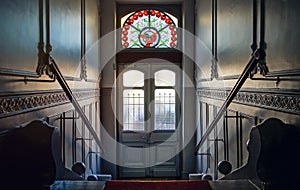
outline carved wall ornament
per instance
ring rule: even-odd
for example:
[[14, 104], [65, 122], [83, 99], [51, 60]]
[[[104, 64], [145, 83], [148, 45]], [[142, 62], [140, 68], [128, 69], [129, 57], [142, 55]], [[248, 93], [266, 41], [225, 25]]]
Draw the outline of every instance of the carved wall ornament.
[[[30, 111], [33, 111], [46, 108], [63, 104], [69, 103], [69, 99], [64, 92], [60, 90], [54, 91], [31, 92], [25, 92], [16, 94], [12, 94], [3, 96], [0, 95], [0, 118]], [[77, 100], [81, 100], [94, 98], [100, 96], [100, 89], [93, 89], [91, 90], [77, 90], [73, 92]]]
[[[233, 101], [233, 102], [256, 107], [265, 108], [273, 110], [296, 114], [300, 114], [300, 92], [292, 90], [289, 91], [285, 90], [267, 90], [247, 89], [243, 89], [237, 94]], [[227, 89], [222, 89], [202, 88], [197, 90], [198, 98], [205, 97], [213, 99], [223, 100], [227, 97], [229, 90]]]

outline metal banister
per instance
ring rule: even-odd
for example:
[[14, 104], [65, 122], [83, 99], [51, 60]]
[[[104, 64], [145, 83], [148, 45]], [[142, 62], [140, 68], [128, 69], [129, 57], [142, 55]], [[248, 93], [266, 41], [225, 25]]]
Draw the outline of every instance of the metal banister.
[[204, 143], [223, 115], [231, 103], [234, 98], [241, 88], [246, 80], [257, 65], [259, 62], [265, 59], [265, 51], [262, 49], [257, 49], [252, 55], [252, 56], [239, 78], [227, 97], [225, 101], [218, 112], [216, 116], [211, 123], [205, 132], [202, 136], [200, 141], [196, 146], [195, 151], [195, 155], [197, 155], [200, 148]]
[[73, 105], [75, 109], [78, 113], [79, 115], [82, 119], [89, 131], [93, 137], [97, 144], [100, 148], [103, 153], [104, 149], [102, 145], [102, 143], [94, 129], [83, 111], [78, 102], [76, 99], [67, 83], [59, 69], [54, 59], [50, 56], [49, 57], [49, 65], [48, 65], [59, 83], [63, 89], [70, 101]]

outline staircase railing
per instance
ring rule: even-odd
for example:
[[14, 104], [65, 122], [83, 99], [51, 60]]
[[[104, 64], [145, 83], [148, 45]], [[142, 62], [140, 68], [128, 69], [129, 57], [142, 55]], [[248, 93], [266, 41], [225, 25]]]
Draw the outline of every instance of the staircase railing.
[[253, 70], [260, 61], [265, 59], [265, 51], [262, 49], [257, 49], [252, 55], [251, 59], [248, 63], [232, 89], [221, 107], [218, 112], [216, 116], [211, 123], [205, 132], [202, 136], [200, 141], [196, 146], [195, 150], [195, 154], [197, 155], [200, 148], [204, 143], [223, 115], [229, 106], [236, 95], [243, 85], [246, 80], [250, 75]]
[[67, 83], [59, 69], [54, 59], [50, 56], [49, 57], [49, 65], [48, 65], [51, 70], [59, 83], [63, 89], [67, 96], [70, 101], [79, 115], [82, 119], [87, 128], [91, 134], [93, 138], [97, 144], [100, 148], [103, 153], [104, 149], [101, 141], [100, 139], [89, 121], [78, 102], [76, 99]]

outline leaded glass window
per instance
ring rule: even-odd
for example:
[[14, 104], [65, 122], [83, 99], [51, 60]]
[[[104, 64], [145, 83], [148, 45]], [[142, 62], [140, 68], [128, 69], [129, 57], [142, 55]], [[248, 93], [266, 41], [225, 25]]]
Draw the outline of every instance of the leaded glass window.
[[177, 33], [177, 28], [178, 22], [177, 18], [167, 13], [155, 10], [142, 10], [130, 14], [126, 16], [121, 19], [122, 25], [122, 47], [127, 48], [176, 48], [178, 42], [177, 41], [178, 38]]
[[142, 90], [138, 90], [132, 89], [130, 90], [124, 90], [123, 93], [123, 116], [124, 120], [123, 123], [124, 131], [143, 131], [145, 130], [144, 121], [144, 91]]
[[176, 105], [175, 90], [173, 89], [156, 89], [155, 92], [155, 130], [175, 130], [176, 128]]
[[143, 91], [144, 83], [144, 73], [141, 72], [136, 70], [132, 70], [125, 72], [123, 75], [123, 85], [125, 89], [124, 88], [123, 95], [123, 121], [124, 131], [143, 131], [145, 130], [144, 121], [144, 89]]

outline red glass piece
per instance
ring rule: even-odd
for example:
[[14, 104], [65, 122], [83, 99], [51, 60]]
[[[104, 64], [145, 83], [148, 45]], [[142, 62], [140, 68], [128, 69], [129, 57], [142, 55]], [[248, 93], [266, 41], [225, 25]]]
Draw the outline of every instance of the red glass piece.
[[164, 16], [163, 14], [161, 17], [161, 20], [165, 20], [166, 18], [165, 14]]
[[128, 39], [128, 37], [127, 36], [123, 36], [122, 39], [125, 43]]
[[138, 16], [141, 17], [143, 16], [143, 12], [141, 10], [139, 13], [138, 11]]
[[128, 35], [128, 30], [124, 30], [122, 31], [123, 35]]
[[173, 29], [171, 32], [171, 35], [176, 35], [177, 34], [176, 30]]
[[166, 18], [165, 22], [167, 23], [165, 24], [170, 24], [171, 22], [172, 21], [168, 18]]
[[161, 17], [161, 14], [158, 10], [156, 13], [156, 17], [159, 17], [157, 18]]
[[170, 45], [173, 49], [176, 45], [176, 44], [173, 40], [170, 44]]
[[169, 25], [169, 29], [171, 30], [175, 29], [175, 25], [174, 24], [170, 24], [172, 25]]
[[153, 10], [151, 10], [150, 13], [151, 16], [155, 16], [155, 11]]
[[129, 47], [129, 43], [128, 42], [124, 42], [123, 46], [126, 48]]
[[128, 21], [128, 25], [129, 23], [130, 25], [134, 23], [134, 20], [130, 18]]
[[171, 39], [171, 40], [175, 42], [177, 39], [177, 37], [176, 36], [172, 36]]
[[125, 30], [129, 30], [130, 28], [131, 27], [127, 24], [125, 24], [124, 27]]
[[144, 10], [143, 13], [145, 16], [148, 16], [148, 10]]

